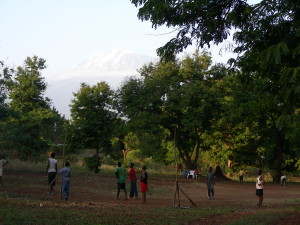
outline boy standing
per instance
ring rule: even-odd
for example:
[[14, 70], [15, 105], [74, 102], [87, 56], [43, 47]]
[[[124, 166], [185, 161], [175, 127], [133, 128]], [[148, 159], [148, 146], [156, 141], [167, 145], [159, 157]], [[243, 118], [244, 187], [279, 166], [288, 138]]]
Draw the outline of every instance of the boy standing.
[[136, 173], [134, 169], [134, 163], [130, 163], [130, 170], [129, 175], [131, 184], [130, 189], [130, 198], [133, 198], [135, 195], [135, 198], [138, 198], [137, 183], [136, 185], [137, 180]]
[[210, 167], [208, 172], [206, 176], [207, 180], [207, 182], [208, 194], [207, 192], [208, 199], [214, 199], [214, 186], [215, 180], [214, 182], [215, 176], [215, 175], [212, 170], [212, 167]]
[[146, 193], [148, 190], [147, 180], [148, 178], [148, 173], [146, 171], [146, 166], [144, 166], [146, 165], [142, 166], [142, 173], [140, 183], [140, 190], [142, 193], [142, 203], [146, 203]]
[[129, 199], [127, 197], [127, 193], [125, 185], [126, 175], [126, 173], [125, 168], [121, 167], [121, 162], [118, 162], [117, 166], [118, 166], [115, 171], [115, 174], [117, 178], [117, 199], [119, 199], [120, 190], [123, 189], [125, 194], [125, 200]]
[[50, 194], [54, 194], [54, 189], [56, 176], [57, 168], [57, 160], [55, 158], [55, 153], [51, 153], [51, 158], [48, 158], [48, 162], [46, 170], [46, 176], [48, 173], [48, 184], [50, 187], [49, 192]]
[[3, 171], [3, 167], [8, 164], [8, 161], [3, 158], [1, 154], [0, 156], [0, 184], [3, 185], [2, 179]]
[[71, 163], [67, 162], [65, 163], [65, 167], [59, 170], [58, 173], [61, 174], [62, 174], [62, 193], [65, 200], [67, 201], [69, 197], [70, 189], [70, 179], [71, 169], [69, 168], [70, 164]]
[[264, 178], [262, 174], [262, 170], [260, 168], [257, 172], [258, 178], [257, 176], [256, 183], [256, 196], [258, 197], [258, 201], [257, 206], [260, 207], [262, 206], [263, 198], [263, 186], [265, 182]]

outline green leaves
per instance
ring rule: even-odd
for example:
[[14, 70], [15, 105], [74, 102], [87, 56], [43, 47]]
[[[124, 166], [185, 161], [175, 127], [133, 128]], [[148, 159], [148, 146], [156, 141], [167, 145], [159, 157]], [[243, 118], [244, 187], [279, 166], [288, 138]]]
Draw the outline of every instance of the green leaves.
[[9, 105], [11, 112], [4, 124], [6, 131], [2, 133], [7, 137], [3, 142], [4, 145], [15, 149], [19, 152], [21, 159], [32, 159], [48, 148], [54, 137], [52, 136], [54, 128], [54, 124], [60, 119], [55, 112], [50, 106], [50, 100], [44, 96], [46, 88], [46, 84], [43, 77], [41, 75], [42, 70], [46, 68], [45, 60], [35, 56], [31, 58], [29, 57], [24, 61], [24, 66], [17, 69], [14, 82], [11, 85], [11, 91], [9, 96], [10, 100]]

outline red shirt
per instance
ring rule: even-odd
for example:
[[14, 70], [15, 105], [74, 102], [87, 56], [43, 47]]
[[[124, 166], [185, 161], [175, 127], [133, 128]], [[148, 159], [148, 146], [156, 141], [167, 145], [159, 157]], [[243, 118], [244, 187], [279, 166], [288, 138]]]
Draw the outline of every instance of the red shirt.
[[130, 177], [130, 181], [138, 180], [137, 179], [136, 174], [134, 168], [130, 168], [129, 177]]

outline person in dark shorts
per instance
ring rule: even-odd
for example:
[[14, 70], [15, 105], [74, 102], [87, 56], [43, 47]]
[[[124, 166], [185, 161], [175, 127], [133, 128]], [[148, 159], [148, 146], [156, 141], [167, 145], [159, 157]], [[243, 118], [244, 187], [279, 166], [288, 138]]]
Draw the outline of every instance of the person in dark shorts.
[[48, 158], [48, 162], [46, 170], [46, 176], [48, 173], [48, 178], [49, 192], [50, 194], [54, 194], [54, 189], [56, 176], [57, 170], [57, 160], [55, 158], [55, 153], [51, 153], [51, 158]]
[[118, 166], [115, 171], [115, 174], [117, 178], [117, 199], [119, 199], [120, 189], [124, 190], [125, 196], [125, 200], [129, 199], [127, 197], [127, 193], [125, 184], [126, 176], [126, 172], [125, 168], [121, 167], [121, 162], [118, 162], [117, 166]]
[[146, 193], [148, 190], [148, 181], [147, 183], [148, 178], [148, 174], [146, 170], [146, 166], [144, 166], [146, 165], [142, 166], [142, 173], [140, 183], [140, 190], [142, 193], [142, 203], [146, 203]]
[[262, 170], [260, 168], [257, 172], [258, 178], [257, 176], [256, 183], [256, 196], [258, 197], [258, 201], [257, 206], [260, 207], [262, 206], [263, 198], [263, 186], [265, 182], [264, 178], [262, 174]]

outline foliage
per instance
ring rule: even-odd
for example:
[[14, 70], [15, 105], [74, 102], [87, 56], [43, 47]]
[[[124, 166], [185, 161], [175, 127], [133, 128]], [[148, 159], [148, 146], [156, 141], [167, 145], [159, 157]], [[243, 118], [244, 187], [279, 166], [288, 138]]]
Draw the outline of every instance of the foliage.
[[7, 118], [8, 111], [7, 98], [10, 90], [10, 86], [12, 82], [12, 75], [14, 74], [14, 70], [5, 66], [3, 62], [1, 60], [0, 63], [0, 117], [2, 121], [6, 116]]
[[195, 167], [204, 141], [203, 135], [206, 131], [211, 129], [214, 120], [218, 119], [221, 108], [220, 96], [222, 91], [217, 85], [226, 75], [226, 69], [219, 65], [210, 68], [211, 64], [211, 57], [206, 53], [201, 54], [197, 52], [192, 56], [186, 56], [185, 60], [173, 62], [152, 64], [147, 65], [139, 70], [144, 79], [131, 79], [127, 81], [119, 91], [118, 98], [119, 107], [128, 119], [128, 126], [138, 135], [140, 148], [145, 155], [154, 157], [158, 161], [164, 162], [165, 157], [169, 150], [165, 143], [174, 141], [175, 140], [179, 158], [184, 162], [187, 168]]
[[[281, 175], [285, 156], [293, 152], [289, 128], [293, 125], [289, 122], [294, 121], [295, 112], [300, 106], [300, 72], [299, 68], [300, 62], [300, 2], [293, 0], [264, 0], [252, 5], [245, 1], [236, 0], [204, 1], [172, 1], [130, 0], [139, 10], [138, 17], [142, 20], [149, 20], [154, 28], [163, 25], [173, 28], [177, 35], [164, 46], [157, 50], [158, 54], [165, 59], [174, 59], [175, 54], [181, 52], [195, 42], [201, 47], [205, 45], [210, 46], [211, 43], [217, 44], [227, 39], [232, 28], [235, 45], [233, 49], [238, 55], [236, 59], [230, 60], [236, 68], [240, 68], [242, 72], [250, 80], [250, 87], [255, 88], [256, 93], [252, 92], [257, 100], [254, 104], [257, 122], [257, 135], [267, 139], [261, 138], [262, 144], [270, 151], [268, 155], [273, 155], [273, 164], [278, 180]], [[258, 86], [253, 85], [255, 82]]]
[[95, 155], [91, 156], [93, 157], [84, 157], [84, 165], [91, 171], [97, 173], [99, 172], [99, 167], [101, 167], [101, 163], [100, 158]]
[[51, 109], [51, 100], [43, 96], [47, 87], [44, 79], [41, 75], [41, 71], [46, 68], [45, 60], [35, 56], [31, 58], [29, 56], [25, 61], [23, 67], [18, 67], [16, 73], [14, 81], [11, 86], [11, 91], [9, 97], [10, 100], [9, 105], [11, 111], [8, 118], [4, 124], [6, 131], [4, 134], [6, 138], [5, 145], [10, 148], [16, 149], [19, 153], [22, 159], [31, 159], [37, 156], [46, 150], [52, 142], [53, 138], [51, 135], [55, 131], [54, 124], [62, 119], [55, 109]]
[[112, 99], [113, 93], [109, 86], [104, 81], [93, 86], [90, 86], [84, 83], [81, 84], [80, 90], [76, 93], [74, 93], [74, 98], [71, 105], [71, 115], [72, 119], [71, 123], [71, 136], [70, 140], [75, 140], [75, 143], [79, 145], [77, 148], [92, 148], [96, 150], [96, 156], [99, 160], [99, 151], [108, 152], [111, 148], [111, 141], [114, 128], [114, 124], [116, 120], [116, 113], [112, 109]]

